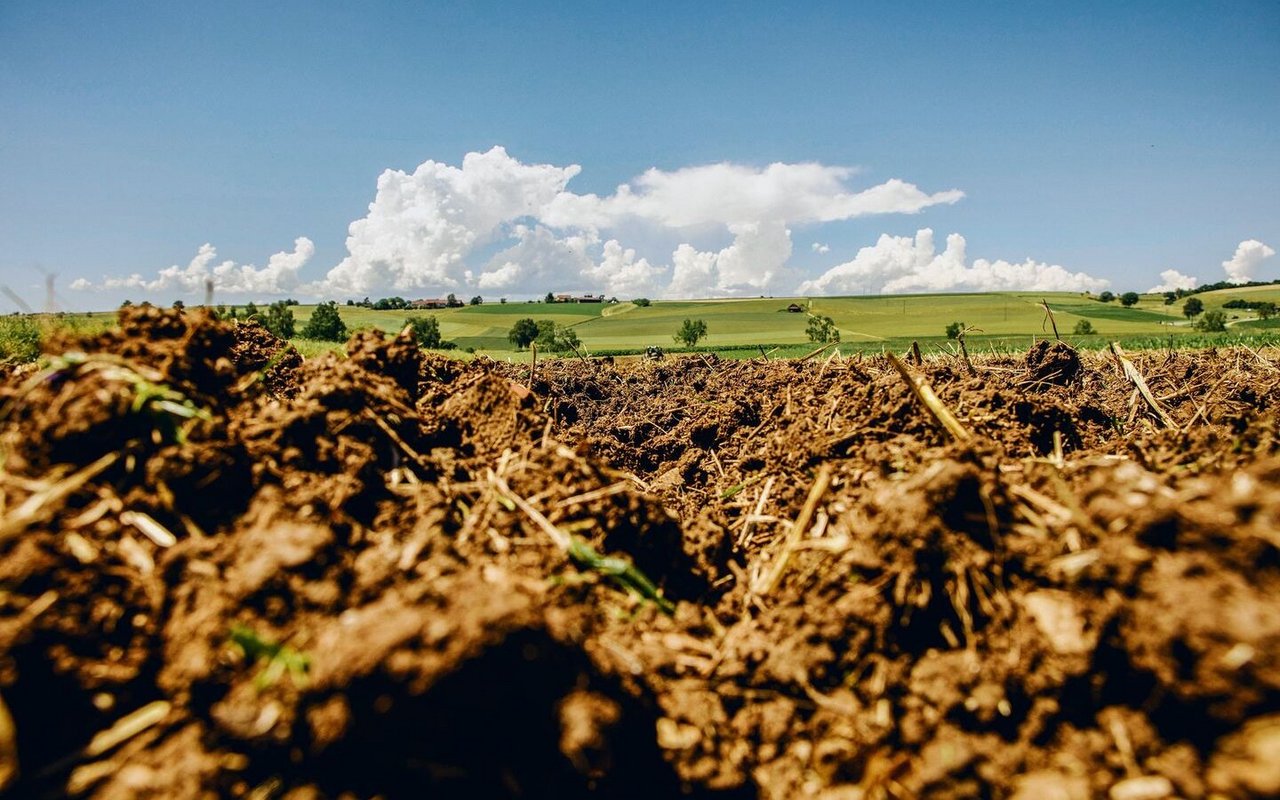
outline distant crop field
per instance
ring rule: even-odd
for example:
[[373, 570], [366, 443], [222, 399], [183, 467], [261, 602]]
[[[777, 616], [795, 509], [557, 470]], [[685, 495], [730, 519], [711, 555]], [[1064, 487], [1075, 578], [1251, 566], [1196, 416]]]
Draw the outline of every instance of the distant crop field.
[[[772, 297], [743, 299], [655, 301], [643, 308], [630, 302], [596, 304], [513, 302], [428, 310], [375, 310], [359, 306], [338, 305], [339, 314], [350, 329], [372, 328], [395, 334], [413, 317], [435, 316], [443, 339], [455, 344], [454, 353], [464, 358], [476, 353], [517, 361], [529, 359], [529, 352], [514, 349], [507, 335], [519, 319], [548, 320], [575, 331], [584, 353], [620, 355], [642, 353], [648, 346], [680, 351], [672, 337], [686, 319], [705, 321], [708, 335], [694, 349], [733, 358], [753, 357], [765, 351], [776, 357], [799, 356], [815, 349], [805, 332], [811, 315], [829, 316], [839, 332], [841, 352], [903, 350], [915, 342], [928, 351], [952, 351], [957, 345], [944, 334], [948, 325], [959, 322], [970, 328], [967, 341], [974, 352], [1004, 352], [1026, 348], [1035, 340], [1054, 336], [1042, 302], [1048, 302], [1060, 335], [1080, 348], [1097, 348], [1115, 340], [1131, 348], [1184, 348], [1216, 344], [1267, 343], [1280, 338], [1280, 320], [1261, 320], [1253, 310], [1222, 308], [1232, 300], [1280, 302], [1280, 285], [1225, 289], [1197, 294], [1206, 311], [1224, 310], [1227, 330], [1221, 333], [1202, 333], [1182, 314], [1184, 299], [1168, 305], [1162, 295], [1144, 295], [1133, 308], [1079, 294], [1021, 292], [803, 298]], [[88, 333], [113, 325], [114, 312], [16, 316], [0, 331], [0, 358], [30, 351], [31, 330], [38, 330], [43, 339], [59, 328]], [[305, 357], [340, 348], [340, 344], [294, 339], [294, 343]], [[298, 331], [306, 324], [315, 306], [293, 306]], [[1082, 321], [1093, 327], [1089, 336], [1074, 333]], [[786, 310], [792, 303], [802, 308], [798, 313]]]
[[[1061, 335], [1080, 346], [1095, 347], [1115, 339], [1132, 346], [1187, 346], [1273, 334], [1271, 325], [1260, 325], [1252, 312], [1228, 309], [1227, 334], [1201, 334], [1182, 313], [1182, 300], [1167, 305], [1161, 295], [1146, 295], [1132, 308], [1078, 294], [1017, 292], [816, 298], [761, 298], [722, 300], [655, 301], [645, 308], [626, 302], [615, 304], [548, 304], [540, 302], [495, 303], [425, 311], [380, 311], [342, 306], [338, 309], [349, 327], [373, 327], [390, 332], [398, 331], [409, 316], [435, 316], [443, 337], [465, 352], [468, 348], [504, 358], [528, 357], [511, 346], [506, 335], [519, 318], [545, 319], [574, 328], [586, 352], [633, 353], [650, 346], [679, 350], [672, 337], [685, 319], [702, 319], [709, 333], [696, 349], [743, 357], [759, 354], [758, 346], [775, 351], [775, 355], [799, 355], [813, 349], [805, 331], [810, 314], [831, 317], [840, 333], [842, 351], [900, 349], [914, 341], [939, 350], [951, 346], [944, 332], [949, 323], [960, 322], [974, 329], [969, 335], [970, 347], [986, 351], [1024, 348], [1033, 340], [1054, 335], [1041, 301], [1048, 301]], [[1206, 310], [1219, 309], [1232, 298], [1280, 300], [1280, 286], [1199, 293]], [[1073, 332], [1082, 319], [1093, 327], [1093, 335], [1077, 337]], [[312, 307], [294, 308], [301, 327]], [[786, 311], [792, 302], [803, 308], [799, 313]]]

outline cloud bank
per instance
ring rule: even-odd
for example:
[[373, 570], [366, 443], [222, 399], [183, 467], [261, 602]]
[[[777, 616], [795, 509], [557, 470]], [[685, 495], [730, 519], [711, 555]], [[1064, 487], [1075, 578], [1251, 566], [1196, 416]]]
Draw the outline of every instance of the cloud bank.
[[1232, 258], [1221, 263], [1227, 275], [1227, 280], [1233, 283], [1244, 283], [1254, 280], [1259, 267], [1263, 261], [1275, 255], [1276, 250], [1257, 240], [1250, 239], [1240, 242]]
[[160, 270], [156, 276], [149, 279], [138, 273], [123, 277], [108, 277], [98, 285], [80, 277], [69, 285], [72, 290], [84, 290], [98, 288], [111, 290], [130, 289], [151, 292], [169, 292], [190, 294], [204, 291], [206, 282], [212, 280], [217, 291], [228, 293], [281, 294], [302, 288], [299, 273], [316, 252], [313, 242], [304, 236], [295, 240], [293, 251], [272, 254], [265, 267], [259, 268], [251, 264], [239, 264], [228, 259], [216, 264], [217, 253], [213, 245], [206, 243], [199, 248], [195, 257], [185, 266], [174, 265]]
[[[759, 293], [777, 286], [792, 250], [789, 225], [827, 223], [875, 214], [917, 213], [933, 205], [953, 203], [964, 197], [958, 189], [930, 194], [898, 178], [861, 190], [850, 188], [853, 170], [813, 163], [774, 164], [761, 168], [725, 163], [665, 171], [652, 168], [607, 196], [574, 193], [567, 186], [582, 168], [523, 164], [498, 146], [485, 153], [469, 153], [459, 167], [429, 160], [410, 173], [389, 169], [380, 176], [367, 216], [349, 225], [348, 256], [318, 284], [325, 293], [357, 295], [388, 288], [403, 292], [466, 289], [535, 294], [551, 289], [599, 290], [622, 295], [637, 292], [686, 297]], [[654, 263], [616, 233], [640, 231], [645, 238], [681, 240], [666, 263]], [[730, 245], [716, 250], [700, 249], [697, 242], [731, 235]]]
[[[302, 272], [316, 251], [309, 238], [297, 238], [292, 251], [277, 253], [263, 267], [218, 260], [214, 246], [205, 244], [188, 265], [163, 268], [153, 278], [137, 274], [93, 284], [81, 278], [72, 287], [198, 294], [211, 279], [219, 293], [284, 294], [337, 298], [397, 294], [411, 298], [452, 292], [493, 296], [537, 296], [549, 291], [597, 291], [612, 295], [692, 298], [717, 296], [1010, 289], [1092, 291], [1107, 287], [1107, 281], [1040, 261], [967, 260], [964, 237], [952, 233], [942, 253], [935, 252], [932, 229], [924, 228], [913, 237], [881, 236], [878, 242], [813, 278], [792, 267], [793, 228], [838, 223], [872, 215], [914, 214], [964, 198], [960, 189], [929, 192], [898, 178], [858, 188], [853, 169], [816, 163], [777, 163], [762, 167], [723, 163], [669, 170], [651, 169], [607, 194], [578, 193], [569, 188], [582, 167], [524, 163], [496, 147], [467, 154], [459, 165], [427, 160], [411, 172], [387, 169], [379, 177], [366, 215], [349, 224], [345, 258], [322, 274], [305, 281]], [[1242, 255], [1242, 272], [1256, 268], [1257, 250]], [[813, 241], [810, 258], [830, 255], [830, 245]]]
[[972, 291], [1028, 290], [1033, 291], [1098, 291], [1106, 288], [1111, 282], [1080, 272], [1072, 272], [1061, 266], [1028, 260], [1018, 263], [977, 259], [968, 264], [965, 238], [957, 232], [947, 236], [944, 252], [936, 253], [933, 230], [926, 228], [918, 231], [914, 238], [882, 235], [874, 246], [861, 248], [853, 259], [832, 267], [816, 279], [804, 281], [799, 288], [800, 294], [841, 294], [867, 291], [890, 293], [947, 291]]

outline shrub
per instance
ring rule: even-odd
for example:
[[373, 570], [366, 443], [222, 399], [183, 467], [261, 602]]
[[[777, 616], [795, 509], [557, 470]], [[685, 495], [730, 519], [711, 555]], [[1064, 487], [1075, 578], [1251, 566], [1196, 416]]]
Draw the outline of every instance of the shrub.
[[1076, 322], [1073, 333], [1076, 335], [1092, 335], [1096, 333], [1091, 322], [1085, 319], [1083, 319]]
[[470, 299], [469, 304], [473, 306], [477, 306], [482, 304], [483, 300], [481, 296], [475, 296]]
[[1139, 302], [1140, 298], [1139, 294], [1135, 292], [1127, 292], [1120, 296], [1120, 302], [1125, 307], [1131, 307], [1135, 305]]
[[946, 326], [945, 332], [948, 339], [957, 339], [965, 329], [965, 323], [961, 321], [956, 321]]
[[33, 361], [39, 356], [42, 336], [40, 328], [32, 318], [24, 315], [14, 315], [0, 318], [0, 362], [10, 362], [25, 363]]
[[1116, 299], [1116, 297], [1113, 292], [1108, 291], [1104, 291], [1099, 295], [1098, 300], [1104, 303], [1109, 303]]
[[296, 325], [294, 315], [287, 301], [278, 301], [271, 304], [261, 321], [265, 328], [278, 338], [287, 340], [294, 337], [296, 330]]
[[440, 349], [443, 343], [437, 319], [433, 316], [421, 316], [407, 318], [404, 326], [410, 329], [410, 334], [420, 347], [431, 349]]
[[810, 315], [806, 330], [806, 334], [811, 342], [819, 343], [840, 342], [840, 333], [832, 318], [828, 316]]
[[549, 320], [541, 320], [536, 323], [539, 331], [536, 341], [539, 349], [551, 352], [565, 352], [579, 347], [581, 343], [575, 331], [568, 327], [559, 325]]
[[647, 298], [636, 298], [631, 302], [638, 307], [648, 307], [651, 305], [651, 301]]
[[1204, 312], [1203, 302], [1199, 298], [1193, 297], [1186, 301], [1183, 308], [1184, 315], [1190, 319]]
[[685, 319], [673, 338], [676, 342], [685, 344], [688, 347], [694, 347], [703, 338], [707, 336], [707, 326], [704, 320], [697, 320]]
[[1213, 310], [1204, 313], [1200, 320], [1196, 322], [1195, 327], [1204, 332], [1222, 332], [1226, 330], [1226, 317], [1225, 312], [1218, 310]]
[[325, 341], [344, 341], [347, 335], [347, 328], [340, 316], [335, 301], [318, 304], [300, 335], [302, 338]]

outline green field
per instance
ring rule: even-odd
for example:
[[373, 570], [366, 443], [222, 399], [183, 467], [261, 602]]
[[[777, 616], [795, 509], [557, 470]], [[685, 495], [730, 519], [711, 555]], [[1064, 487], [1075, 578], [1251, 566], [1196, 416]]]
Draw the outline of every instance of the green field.
[[[1081, 347], [1101, 347], [1113, 339], [1129, 347], [1189, 347], [1238, 342], [1261, 344], [1280, 340], [1280, 319], [1259, 320], [1253, 312], [1227, 308], [1228, 332], [1209, 335], [1196, 330], [1182, 314], [1182, 299], [1168, 306], [1161, 295], [1144, 295], [1134, 308], [1077, 294], [1014, 292], [813, 298], [766, 298], [694, 301], [656, 301], [646, 308], [631, 304], [548, 304], [540, 302], [496, 303], [426, 311], [380, 311], [354, 306], [337, 307], [349, 329], [372, 328], [397, 333], [410, 316], [435, 316], [443, 337], [456, 345], [455, 354], [485, 353], [497, 358], [528, 358], [528, 353], [514, 351], [506, 334], [519, 318], [546, 319], [574, 328], [588, 354], [636, 354], [651, 345], [677, 351], [673, 335], [684, 319], [701, 319], [707, 323], [708, 336], [696, 349], [741, 357], [760, 354], [761, 348], [778, 356], [797, 356], [814, 349], [805, 332], [808, 314], [831, 316], [841, 333], [841, 351], [905, 350], [914, 341], [932, 352], [955, 347], [945, 336], [946, 325], [958, 321], [974, 328], [967, 338], [971, 352], [1023, 350], [1035, 339], [1053, 336], [1041, 300], [1048, 301], [1062, 337]], [[114, 315], [108, 311], [89, 314], [14, 316], [0, 332], [0, 361], [30, 344], [26, 318], [46, 335], [58, 328], [88, 333], [109, 325]], [[1208, 310], [1220, 309], [1231, 299], [1280, 302], [1280, 285], [1225, 289], [1196, 295]], [[308, 357], [340, 345], [294, 339], [300, 351]], [[315, 306], [293, 307], [299, 331], [304, 326]], [[1092, 336], [1074, 336], [1075, 324], [1086, 319], [1096, 331]], [[799, 314], [785, 310], [793, 301], [805, 309]]]
[[[626, 302], [614, 305], [525, 303], [489, 304], [418, 312], [380, 311], [340, 305], [339, 311], [350, 328], [373, 327], [391, 332], [399, 330], [410, 315], [436, 316], [443, 336], [465, 352], [469, 348], [499, 357], [517, 357], [506, 336], [518, 318], [548, 319], [573, 327], [588, 353], [638, 352], [651, 345], [677, 350], [672, 337], [685, 318], [705, 320], [709, 335], [697, 349], [752, 355], [758, 346], [778, 348], [777, 355], [795, 355], [813, 349], [805, 333], [808, 313], [830, 316], [840, 330], [843, 350], [900, 348], [918, 340], [923, 347], [946, 348], [945, 327], [958, 320], [976, 329], [968, 336], [972, 349], [1024, 349], [1034, 339], [1053, 336], [1041, 300], [1047, 300], [1063, 337], [1083, 346], [1102, 346], [1113, 339], [1135, 346], [1194, 346], [1248, 336], [1265, 341], [1280, 331], [1258, 323], [1253, 312], [1227, 309], [1229, 325], [1227, 334], [1202, 334], [1181, 313], [1183, 300], [1167, 306], [1161, 295], [1146, 295], [1132, 309], [1073, 293], [1025, 293], [1016, 292], [815, 298], [766, 298], [694, 301], [656, 301], [644, 308]], [[1280, 287], [1255, 287], [1198, 294], [1208, 311], [1234, 298], [1280, 301]], [[1090, 321], [1096, 334], [1078, 338], [1071, 333], [1080, 320]], [[300, 329], [310, 314], [311, 306], [294, 308]], [[795, 301], [807, 312], [789, 313], [785, 307]]]

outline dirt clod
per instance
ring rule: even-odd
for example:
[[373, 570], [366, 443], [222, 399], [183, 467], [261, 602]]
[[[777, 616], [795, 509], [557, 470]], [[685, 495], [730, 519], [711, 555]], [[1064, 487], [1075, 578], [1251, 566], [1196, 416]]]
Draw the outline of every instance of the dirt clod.
[[[531, 796], [844, 798], [963, 797], [1146, 800], [1280, 795], [1280, 449], [1275, 414], [1280, 364], [1270, 351], [1130, 355], [1174, 426], [1132, 402], [1132, 386], [1104, 357], [1041, 341], [1023, 358], [926, 359], [917, 371], [973, 437], [959, 443], [935, 422], [887, 359], [833, 356], [809, 362], [672, 358], [659, 362], [540, 360], [536, 376], [523, 366], [424, 355], [408, 338], [358, 333], [341, 356], [303, 360], [259, 326], [149, 307], [125, 312], [117, 331], [55, 343], [48, 369], [1, 377], [0, 690], [13, 724], [0, 726], [0, 770], [16, 796], [369, 798]], [[149, 707], [169, 710], [133, 731], [129, 715]]]

